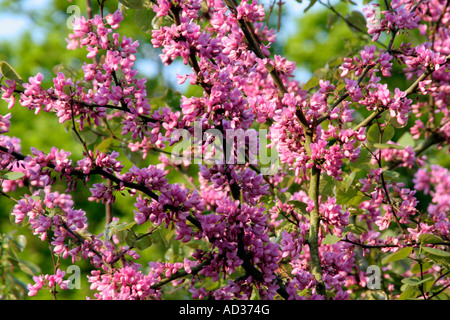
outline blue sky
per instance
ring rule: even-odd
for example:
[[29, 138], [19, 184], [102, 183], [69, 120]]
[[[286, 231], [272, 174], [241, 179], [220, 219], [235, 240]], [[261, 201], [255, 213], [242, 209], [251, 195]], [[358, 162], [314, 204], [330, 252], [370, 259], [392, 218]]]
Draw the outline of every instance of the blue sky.
[[[0, 40], [10, 40], [19, 35], [27, 29], [29, 25], [33, 24], [32, 20], [25, 14], [14, 14], [2, 8], [2, 12], [0, 12]], [[29, 10], [33, 10], [41, 8], [45, 8], [52, 1], [48, 0], [26, 0], [22, 1], [23, 7]], [[39, 35], [39, 30], [34, 34], [39, 37], [44, 35]]]
[[[32, 26], [33, 30], [33, 38], [38, 40], [46, 36], [33, 22], [26, 14], [21, 15], [12, 13], [2, 8], [2, 12], [0, 12], [0, 40], [9, 40], [13, 39]], [[280, 31], [277, 37], [277, 41], [282, 42], [286, 40], [295, 30], [296, 25], [293, 20], [300, 16], [305, 8], [309, 4], [309, 0], [304, 0], [301, 4], [294, 0], [284, 0], [283, 10], [286, 15], [283, 20]], [[52, 2], [49, 0], [25, 0], [21, 2], [24, 8], [30, 10], [39, 10], [39, 8], [45, 8]], [[151, 77], [155, 72], [155, 64], [147, 59], [144, 61], [137, 61], [137, 68], [146, 76]], [[188, 68], [180, 63], [175, 63], [169, 68], [163, 68], [164, 72], [167, 76], [166, 79], [172, 79], [175, 73], [183, 74], [188, 72]], [[301, 81], [308, 81], [310, 74], [298, 70], [296, 78]], [[262, 0], [261, 3], [265, 5], [266, 9], [272, 4], [273, 0]], [[175, 83], [171, 83], [182, 91], [186, 87], [187, 83], [183, 86], [176, 85], [176, 78]], [[71, 3], [64, 0], [60, 0], [67, 2], [68, 6], [78, 3], [74, 1]], [[68, 17], [71, 15], [68, 12]], [[316, 6], [320, 6], [318, 3]]]

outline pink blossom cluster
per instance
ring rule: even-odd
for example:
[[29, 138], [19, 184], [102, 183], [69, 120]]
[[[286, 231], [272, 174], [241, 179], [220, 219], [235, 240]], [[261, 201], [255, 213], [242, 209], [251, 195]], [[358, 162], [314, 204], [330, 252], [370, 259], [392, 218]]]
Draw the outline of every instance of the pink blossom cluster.
[[[355, 258], [354, 245], [347, 243], [340, 242], [332, 245], [324, 245], [320, 247], [321, 263], [323, 267], [323, 280], [324, 284], [328, 290], [336, 289], [335, 300], [348, 300], [349, 294], [345, 288], [354, 285], [358, 285], [362, 279], [358, 279], [354, 274], [355, 267], [358, 268], [355, 264]], [[322, 300], [325, 298], [314, 290], [317, 282], [313, 275], [308, 269], [308, 255], [309, 251], [307, 246], [304, 246], [305, 249], [302, 254], [289, 256], [289, 264], [292, 268], [292, 277], [287, 283], [286, 289], [290, 295], [289, 299], [302, 300]], [[287, 242], [294, 246], [297, 238], [290, 237], [287, 233], [283, 233], [283, 244], [286, 249]], [[312, 290], [312, 294], [305, 294], [306, 289]]]
[[[405, 67], [404, 71], [408, 79], [415, 79], [431, 68], [434, 81], [426, 79], [418, 83], [419, 94], [432, 96], [436, 109], [430, 113], [427, 123], [423, 123], [423, 119], [417, 118], [414, 125], [411, 129], [411, 133], [416, 136], [423, 130], [425, 126], [439, 121], [439, 131], [447, 141], [449, 140], [448, 97], [448, 88], [449, 76], [445, 66], [448, 62], [450, 51], [450, 43], [447, 22], [445, 18], [448, 7], [443, 1], [432, 1], [415, 3], [407, 0], [392, 1], [390, 10], [380, 11], [377, 5], [369, 5], [363, 10], [366, 15], [369, 29], [368, 33], [374, 35], [373, 41], [377, 41], [381, 32], [388, 30], [392, 32], [418, 28], [420, 32], [427, 40], [414, 47], [409, 43], [403, 43], [399, 46], [400, 51], [396, 53], [396, 57]], [[405, 124], [407, 117], [403, 116], [408, 110], [412, 110], [419, 118], [426, 110], [426, 104], [419, 101], [413, 104], [410, 100], [404, 108], [404, 112], [399, 112], [390, 108], [392, 112], [396, 113], [400, 123]], [[438, 24], [432, 31], [427, 24], [431, 22]]]
[[57, 269], [55, 274], [50, 275], [48, 274], [36, 276], [33, 276], [33, 280], [35, 281], [35, 285], [28, 284], [27, 288], [28, 290], [28, 296], [35, 296], [40, 289], [46, 287], [52, 290], [57, 284], [60, 289], [64, 290], [68, 290], [68, 280], [63, 280], [64, 275], [65, 277], [65, 272]]
[[415, 185], [415, 189], [423, 192], [432, 196], [432, 201], [427, 209], [428, 215], [434, 223], [433, 228], [438, 234], [448, 238], [450, 224], [448, 214], [450, 209], [449, 204], [450, 175], [449, 170], [438, 165], [432, 165], [430, 171], [424, 169], [420, 169], [415, 173], [413, 181]]
[[[93, 270], [90, 276], [88, 276], [88, 280], [91, 284], [90, 289], [99, 292], [94, 294], [95, 298], [101, 300], [152, 300], [161, 298], [161, 291], [154, 287], [158, 282], [175, 274], [179, 271], [186, 271], [188, 275], [192, 273], [192, 268], [199, 264], [196, 262], [185, 258], [183, 262], [170, 263], [156, 262], [148, 262], [149, 272], [146, 274], [139, 270], [139, 265], [133, 264], [112, 270], [111, 272], [103, 273], [99, 270]], [[181, 284], [184, 280], [174, 280], [172, 282], [175, 286]]]
[[328, 197], [327, 202], [323, 202], [320, 204], [319, 213], [324, 216], [322, 222], [326, 228], [331, 228], [330, 233], [340, 237], [342, 236], [343, 227], [347, 226], [349, 223], [349, 210], [343, 210], [343, 206], [336, 203], [336, 198], [332, 197]]
[[19, 138], [15, 137], [10, 137], [6, 135], [0, 135], [0, 146], [6, 149], [8, 151], [4, 152], [0, 152], [0, 167], [2, 170], [6, 169], [10, 169], [14, 164], [15, 163], [15, 159], [12, 155], [13, 152], [20, 152], [21, 150], [21, 141]]
[[[400, 166], [405, 167], [411, 168], [417, 165], [420, 167], [425, 165], [426, 156], [416, 156], [416, 153], [412, 147], [408, 145], [408, 146], [399, 149], [393, 148], [380, 149], [380, 153], [379, 157], [387, 162], [396, 162], [400, 163]], [[391, 144], [398, 147], [399, 144], [392, 141], [387, 141], [387, 144]], [[372, 163], [375, 164], [376, 160], [372, 159]]]
[[384, 108], [388, 109], [391, 116], [395, 118], [400, 125], [405, 125], [412, 108], [412, 100], [407, 98], [405, 93], [396, 87], [393, 94], [386, 84], [381, 83], [381, 78], [375, 73], [379, 70], [384, 77], [390, 77], [391, 73], [392, 65], [391, 61], [393, 57], [387, 52], [382, 52], [378, 58], [375, 57], [376, 45], [371, 46], [365, 46], [364, 50], [359, 51], [361, 57], [345, 58], [343, 64], [339, 67], [342, 71], [341, 76], [347, 76], [350, 71], [354, 71], [355, 76], [361, 76], [366, 69], [371, 78], [363, 90], [356, 80], [352, 80], [344, 79], [347, 84], [346, 88], [352, 101], [365, 106], [370, 110], [375, 110], [379, 108]]
[[411, 11], [411, 7], [412, 1], [396, 0], [391, 1], [389, 10], [381, 11], [379, 4], [367, 4], [363, 11], [365, 13], [367, 20], [368, 34], [373, 34], [372, 41], [378, 40], [382, 32], [392, 32], [395, 30], [412, 30], [417, 28], [420, 21], [420, 17], [416, 13]]
[[[264, 214], [264, 208], [253, 207], [225, 198], [216, 202], [217, 206], [215, 213], [196, 216], [202, 226], [202, 234], [197, 236], [207, 237], [217, 251], [211, 254], [211, 262], [198, 273], [210, 277], [216, 282], [222, 275], [235, 273], [236, 269], [249, 261], [262, 272], [257, 279], [245, 278], [238, 281], [229, 281], [227, 285], [212, 294], [216, 299], [249, 298], [248, 282], [255, 281], [267, 288], [259, 290], [260, 294], [270, 299], [275, 295], [278, 288], [274, 272], [277, 268], [280, 257], [278, 246], [270, 242], [266, 230], [267, 215]], [[194, 257], [208, 255], [208, 253], [197, 252]]]
[[110, 274], [101, 273], [100, 269], [92, 271], [91, 276], [88, 276], [88, 280], [91, 284], [89, 289], [98, 291], [99, 292], [94, 294], [94, 297], [100, 300], [144, 300], [157, 298], [157, 291], [151, 288], [151, 284], [157, 281], [151, 276], [145, 275], [140, 271], [130, 266], [127, 266], [116, 270]]
[[[51, 245], [54, 253], [73, 262], [82, 257], [93, 266], [89, 280], [96, 299], [162, 299], [161, 285], [169, 278], [175, 287], [186, 279], [178, 274], [190, 275], [189, 291], [193, 299], [250, 299], [256, 290], [262, 299], [273, 299], [278, 293], [289, 299], [326, 299], [326, 295], [320, 292], [320, 284], [336, 299], [349, 299], [354, 287], [367, 285], [363, 269], [356, 261], [359, 244], [364, 257], [370, 253], [370, 247], [381, 247], [382, 253], [395, 252], [403, 247], [415, 245], [420, 234], [432, 233], [448, 240], [450, 176], [448, 170], [436, 165], [428, 172], [424, 167], [426, 159], [411, 147], [383, 148], [373, 152], [366, 171], [352, 187], [362, 200], [356, 205], [341, 203], [337, 190], [366, 145], [368, 124], [353, 127], [363, 111], [378, 115], [371, 120], [377, 122], [384, 111], [402, 127], [411, 119], [415, 121], [410, 130], [415, 139], [439, 137], [439, 142], [450, 141], [448, 56], [450, 45], [442, 1], [432, 0], [417, 4], [409, 0], [393, 0], [383, 12], [374, 5], [364, 8], [372, 41], [379, 42], [383, 32], [395, 38], [398, 33], [418, 28], [428, 40], [414, 47], [409, 43], [395, 47], [393, 40], [383, 50], [368, 44], [355, 55], [343, 58], [338, 81], [321, 79], [314, 90], [306, 91], [294, 78], [295, 64], [278, 55], [271, 58], [271, 48], [276, 33], [265, 25], [264, 7], [256, 1], [233, 1], [207, 0], [205, 8], [199, 0], [179, 1], [156, 0], [151, 7], [159, 20], [171, 16], [152, 32], [151, 45], [162, 50], [161, 61], [167, 65], [178, 59], [192, 68], [189, 74], [177, 76], [179, 84], [187, 81], [204, 89], [199, 96], [181, 96], [180, 110], [150, 104], [145, 79], [140, 79], [134, 67], [139, 43], [116, 32], [124, 18], [120, 10], [103, 17], [77, 18], [68, 40], [68, 49], [83, 48], [87, 51], [82, 80], [76, 81], [58, 72], [50, 89], [42, 88], [43, 74], [38, 74], [21, 85], [9, 79], [1, 87], [2, 97], [11, 109], [15, 103], [15, 92], [19, 95], [19, 104], [35, 112], [53, 112], [61, 123], [73, 121], [81, 132], [88, 126], [101, 127], [103, 120], [120, 120], [120, 137], [116, 138], [134, 152], [141, 152], [145, 160], [149, 151], [175, 145], [181, 138], [174, 134], [180, 128], [194, 134], [194, 124], [199, 122], [202, 130], [217, 130], [229, 145], [227, 130], [248, 130], [266, 122], [270, 127], [270, 147], [279, 153], [280, 171], [269, 178], [247, 163], [238, 163], [238, 152], [198, 168], [198, 184], [192, 177], [193, 191], [181, 183], [170, 183], [168, 175], [172, 169], [189, 169], [189, 161], [180, 166], [172, 159], [160, 156], [161, 163], [125, 168], [117, 151], [105, 152], [86, 150], [81, 160], [73, 161], [70, 152], [54, 147], [48, 153], [32, 148], [30, 155], [15, 159], [20, 148], [20, 139], [0, 135], [1, 169], [25, 173], [21, 180], [2, 182], [3, 192], [13, 191], [27, 182], [37, 191], [18, 200], [12, 212], [17, 224], [28, 221], [34, 234]], [[112, 205], [117, 192], [128, 192], [134, 203], [133, 220], [139, 227], [148, 226], [175, 230], [173, 241], [192, 244], [192, 258], [174, 262], [150, 262], [146, 272], [138, 261], [141, 257], [132, 245], [122, 245], [116, 235], [86, 235], [89, 220], [83, 209], [75, 209], [72, 196], [51, 190], [57, 178], [67, 184], [67, 192], [75, 190], [78, 180], [87, 186], [94, 174], [110, 181], [91, 183], [89, 200]], [[409, 89], [392, 88], [383, 81], [392, 76], [394, 64], [402, 65], [406, 80], [432, 74], [433, 81], [424, 79]], [[64, 273], [58, 270], [56, 275], [34, 277], [35, 285], [28, 285], [29, 295], [35, 295], [43, 286], [65, 288]], [[380, 164], [381, 160], [410, 171], [419, 167], [411, 181], [415, 187], [385, 177], [389, 174]], [[316, 200], [307, 185], [312, 182], [312, 171], [322, 173], [315, 191], [320, 192], [326, 177], [339, 182], [328, 195], [317, 195]], [[315, 237], [310, 234], [313, 213], [319, 218], [317, 240], [321, 280], [311, 268]], [[201, 137], [200, 154], [210, 159], [220, 152], [212, 146], [214, 140]], [[418, 208], [418, 191], [431, 196], [425, 219]], [[7, 133], [11, 124], [11, 115], [0, 116], [0, 133]], [[435, 108], [429, 120], [422, 119], [429, 107], [421, 98], [428, 95]], [[400, 228], [402, 235], [380, 237], [384, 230]], [[205, 278], [222, 284], [210, 290], [203, 286]], [[427, 30], [420, 22], [433, 22], [437, 30]], [[324, 240], [328, 234], [340, 240], [328, 245]], [[355, 232], [356, 224], [365, 225], [361, 232]], [[206, 242], [206, 246], [196, 246], [197, 240]], [[419, 99], [409, 97], [416, 89]], [[286, 187], [284, 178], [293, 180]], [[285, 265], [287, 275], [280, 276]], [[359, 212], [353, 220], [350, 213]], [[290, 185], [295, 192], [289, 196]], [[196, 156], [194, 149], [186, 151]]]

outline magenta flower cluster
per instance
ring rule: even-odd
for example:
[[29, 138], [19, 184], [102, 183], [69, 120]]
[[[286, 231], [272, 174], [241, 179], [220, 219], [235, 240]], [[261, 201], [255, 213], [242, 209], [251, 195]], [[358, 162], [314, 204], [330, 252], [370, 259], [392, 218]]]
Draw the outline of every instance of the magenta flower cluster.
[[[195, 122], [204, 131], [211, 129], [221, 132], [227, 143], [226, 129], [247, 130], [268, 123], [270, 143], [268, 147], [279, 154], [279, 170], [267, 177], [253, 165], [219, 161], [201, 165], [191, 190], [184, 184], [170, 182], [168, 173], [176, 167], [182, 171], [190, 166], [189, 161], [180, 165], [163, 155], [159, 164], [125, 166], [118, 151], [91, 150], [84, 145], [83, 159], [73, 160], [70, 152], [54, 147], [47, 153], [32, 147], [29, 155], [21, 156], [20, 139], [6, 135], [13, 124], [11, 113], [0, 117], [0, 169], [24, 174], [20, 179], [2, 181], [2, 193], [14, 191], [27, 185], [34, 191], [18, 200], [12, 211], [16, 223], [28, 222], [34, 235], [49, 243], [54, 254], [74, 262], [83, 258], [93, 266], [88, 280], [95, 299], [161, 299], [166, 282], [178, 287], [189, 278], [188, 290], [193, 299], [249, 299], [256, 294], [263, 299], [274, 299], [278, 294], [287, 299], [347, 299], [368, 282], [363, 267], [358, 261], [380, 247], [383, 253], [394, 253], [402, 248], [417, 245], [421, 234], [431, 234], [449, 242], [450, 172], [438, 164], [428, 168], [422, 145], [402, 147], [394, 141], [382, 141], [382, 132], [387, 126], [379, 124], [379, 146], [369, 139], [368, 124], [377, 123], [383, 113], [399, 128], [411, 124], [409, 133], [415, 140], [424, 139], [423, 148], [450, 142], [448, 57], [450, 53], [449, 8], [438, 0], [421, 1], [395, 0], [382, 12], [379, 5], [370, 4], [363, 10], [373, 43], [344, 58], [335, 71], [341, 77], [335, 81], [321, 79], [313, 90], [307, 90], [294, 78], [295, 64], [278, 55], [270, 56], [276, 32], [266, 26], [264, 6], [255, 1], [212, 0], [201, 1], [153, 0], [152, 9], [162, 23], [151, 32], [151, 44], [160, 50], [161, 63], [169, 65], [177, 59], [192, 68], [190, 74], [177, 75], [178, 83], [188, 82], [204, 89], [199, 96], [181, 96], [179, 110], [151, 104], [145, 79], [140, 78], [135, 67], [139, 42], [118, 33], [123, 17], [121, 10], [102, 16], [76, 18], [67, 41], [67, 49], [86, 49], [86, 61], [82, 67], [82, 79], [71, 79], [61, 72], [53, 79], [53, 87], [45, 89], [41, 72], [24, 83], [6, 79], [1, 87], [2, 97], [10, 110], [17, 103], [36, 113], [43, 111], [54, 114], [60, 123], [69, 123], [77, 135], [90, 127], [101, 127], [104, 121], [117, 121], [121, 137], [111, 136], [132, 152], [146, 159], [149, 152], [168, 150], [180, 140], [174, 133], [181, 128], [193, 133]], [[173, 230], [173, 240], [181, 245], [190, 244], [189, 257], [175, 262], [150, 261], [143, 266], [137, 248], [138, 236], [124, 244], [117, 235], [87, 233], [89, 213], [77, 208], [71, 194], [80, 184], [89, 188], [91, 201], [113, 206], [117, 194], [130, 195], [135, 206], [129, 225], [148, 226], [149, 236], [160, 229]], [[28, 288], [31, 297], [43, 288], [67, 288], [64, 272], [58, 269], [55, 274], [35, 276]], [[427, 41], [416, 46], [409, 43], [394, 46], [395, 35], [419, 30]], [[408, 88], [393, 88], [385, 81], [397, 71], [398, 66], [406, 79], [417, 81]], [[414, 172], [407, 182], [387, 178], [396, 167]], [[212, 141], [204, 140], [199, 143], [202, 155], [210, 156]], [[420, 195], [433, 198], [424, 213], [419, 208]], [[67, 187], [64, 193], [54, 190], [55, 181], [62, 181]], [[346, 186], [353, 170], [363, 174]], [[386, 34], [389, 45], [377, 46]], [[424, 96], [433, 106], [433, 114], [429, 112]], [[342, 190], [353, 194], [342, 201]], [[384, 233], [395, 228], [401, 231], [397, 234]], [[93, 177], [101, 177], [104, 182], [91, 182]], [[370, 114], [368, 120], [361, 119], [361, 114]], [[369, 160], [360, 159], [364, 150]], [[448, 285], [448, 280], [441, 278], [441, 285]], [[428, 31], [428, 22], [436, 27]], [[213, 281], [218, 286], [204, 285]]]

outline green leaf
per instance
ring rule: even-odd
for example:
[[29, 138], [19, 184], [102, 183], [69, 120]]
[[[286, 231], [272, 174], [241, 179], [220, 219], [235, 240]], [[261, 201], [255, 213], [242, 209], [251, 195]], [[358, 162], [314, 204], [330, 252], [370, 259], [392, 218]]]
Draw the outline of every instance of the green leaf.
[[286, 203], [292, 196], [289, 192], [285, 192], [281, 193], [280, 192], [276, 193], [276, 194], [278, 198], [282, 203]]
[[117, 239], [121, 242], [124, 242], [128, 233], [131, 231], [129, 230], [123, 230], [121, 231], [117, 231], [116, 234]]
[[79, 132], [83, 139], [87, 145], [90, 145], [96, 142], [98, 137], [98, 135], [92, 131], [88, 129]]
[[153, 231], [151, 235], [151, 240], [152, 238], [153, 243], [162, 244], [166, 247], [167, 247], [169, 243], [168, 240], [170, 239], [166, 239], [166, 237], [160, 229], [156, 229], [158, 230]]
[[[48, 209], [48, 215], [49, 217], [53, 217], [57, 215], [63, 216], [66, 215], [66, 212], [58, 206], [54, 206], [53, 208]], [[42, 199], [41, 197], [41, 201], [45, 201]]]
[[415, 276], [403, 279], [402, 278], [402, 283], [403, 283], [409, 286], [417, 286], [430, 281], [434, 281], [434, 277], [431, 275], [427, 275], [423, 280]]
[[316, 69], [314, 72], [314, 74], [318, 79], [322, 79], [326, 77], [329, 70], [329, 66], [327, 64], [325, 67]]
[[105, 230], [105, 236], [106, 240], [111, 240], [112, 236], [116, 230], [116, 227], [118, 223], [118, 220], [112, 220], [107, 226]]
[[450, 294], [449, 294], [445, 292], [444, 292], [442, 293], [441, 293], [434, 297], [433, 299], [438, 300], [446, 300], [446, 301], [450, 300]]
[[41, 196], [36, 196], [38, 195], [34, 196], [32, 196], [28, 197], [34, 200], [36, 202], [42, 201], [40, 197]]
[[150, 234], [145, 236], [144, 236], [136, 241], [134, 245], [137, 249], [141, 250], [145, 250], [146, 249], [152, 245], [152, 239]]
[[335, 91], [337, 95], [339, 93], [345, 88], [346, 84], [345, 82], [341, 82], [336, 86]]
[[319, 79], [315, 76], [313, 76], [304, 84], [303, 89], [304, 90], [308, 90], [319, 85]]
[[44, 201], [46, 197], [46, 194], [44, 189], [40, 189], [38, 195], [39, 193], [39, 196], [42, 202], [43, 201]]
[[18, 180], [25, 176], [26, 175], [22, 172], [9, 172], [2, 175], [2, 178], [6, 180]]
[[345, 235], [350, 232], [356, 235], [361, 235], [368, 232], [365, 228], [354, 224], [350, 224], [345, 227], [344, 228], [344, 235]]
[[389, 171], [383, 171], [383, 175], [386, 177], [388, 177], [394, 179], [398, 179], [400, 177], [400, 173], [396, 172], [397, 171], [393, 171], [387, 170]]
[[364, 16], [361, 12], [355, 10], [346, 16], [346, 22], [351, 31], [355, 33], [365, 32], [366, 30], [366, 20]]
[[374, 124], [372, 125], [371, 125], [367, 132], [367, 138], [368, 142], [372, 143], [379, 143], [380, 137], [380, 133], [379, 129], [378, 124]]
[[390, 140], [394, 137], [395, 133], [395, 128], [391, 125], [386, 125], [383, 130], [382, 143], [384, 143]]
[[125, 242], [128, 246], [132, 246], [134, 243], [136, 239], [136, 236], [132, 230], [129, 230], [131, 231], [127, 233], [125, 237]]
[[97, 141], [98, 136], [97, 134], [88, 129], [84, 129], [86, 130], [74, 132], [76, 131], [72, 129], [71, 130], [71, 134], [72, 138], [76, 143], [81, 144], [82, 144], [78, 136], [80, 136], [83, 141], [86, 145], [90, 145]]
[[444, 251], [439, 249], [427, 247], [422, 247], [421, 249], [433, 255], [443, 257], [450, 257], [450, 252]]
[[395, 131], [394, 127], [390, 125], [388, 125], [383, 129], [382, 130], [382, 135], [380, 140], [380, 129], [377, 124], [373, 124], [369, 129], [367, 133], [367, 140], [372, 144], [381, 143], [385, 143], [390, 140], [394, 137]]
[[98, 153], [105, 153], [109, 150], [108, 149], [112, 143], [114, 139], [111, 137], [109, 137], [98, 144], [95, 149], [96, 149], [100, 152]]
[[436, 263], [443, 266], [445, 268], [449, 270], [450, 270], [450, 257], [444, 257], [436, 255], [431, 254], [430, 253], [428, 257]]
[[288, 204], [293, 204], [296, 210], [296, 212], [300, 213], [300, 214], [308, 219], [310, 219], [310, 215], [308, 211], [306, 210], [307, 206], [307, 204], [303, 202], [295, 200], [291, 200], [293, 201], [289, 201]]
[[298, 200], [291, 200], [286, 203], [292, 205], [297, 209], [298, 209], [302, 211], [306, 211], [307, 205], [306, 203]]
[[328, 234], [322, 241], [322, 245], [323, 244], [331, 245], [340, 241], [341, 240], [340, 237], [338, 237], [332, 234]]
[[352, 183], [355, 177], [356, 173], [354, 172], [353, 172], [350, 174], [344, 173], [342, 176], [342, 180], [337, 182], [337, 185], [338, 189], [345, 191], [347, 191]]
[[31, 276], [33, 276], [39, 273], [40, 273], [40, 269], [37, 265], [30, 261], [18, 259], [18, 265], [20, 269], [21, 270], [27, 274]]
[[138, 165], [143, 161], [142, 156], [139, 152], [136, 151], [136, 152], [130, 150], [126, 144], [122, 144], [122, 149], [123, 153], [127, 158], [129, 160], [134, 164]]
[[349, 164], [351, 171], [355, 173], [363, 169], [368, 167], [371, 159], [371, 156], [367, 148], [362, 148], [360, 152], [359, 156], [354, 162], [350, 161]]
[[115, 228], [116, 231], [122, 231], [130, 229], [136, 224], [136, 221], [134, 221], [130, 223], [123, 222], [125, 223], [117, 224], [117, 226]]
[[403, 150], [406, 149], [402, 146], [393, 144], [381, 143], [375, 143], [372, 145], [376, 148], [381, 149], [394, 149]]
[[22, 235], [18, 235], [15, 239], [12, 240], [15, 245], [16, 245], [20, 252], [21, 252], [25, 249], [27, 242], [27, 240], [26, 236]]
[[398, 143], [398, 144], [404, 147], [410, 146], [414, 146], [415, 144], [415, 140], [411, 134], [412, 133], [406, 132], [399, 138]]
[[145, 9], [138, 9], [135, 13], [134, 19], [136, 24], [143, 32], [147, 33], [151, 33], [152, 31], [152, 22], [155, 15], [153, 11]]
[[409, 256], [409, 255], [412, 251], [412, 247], [405, 247], [397, 252], [390, 254], [382, 259], [382, 264], [385, 264], [396, 261], [401, 260]]
[[309, 5], [305, 8], [304, 12], [306, 13], [308, 10], [312, 8], [317, 1], [318, 0], [310, 0], [310, 1]]
[[412, 268], [411, 267], [411, 272], [414, 273], [419, 273], [428, 271], [429, 269], [433, 267], [433, 263], [429, 262], [423, 262], [422, 264], [418, 263], [414, 264]]
[[68, 96], [70, 96], [72, 92], [72, 90], [71, 85], [67, 84], [68, 85], [64, 85], [63, 88], [63, 92]]
[[399, 297], [399, 300], [405, 300], [416, 297], [419, 293], [418, 289], [416, 289], [416, 287], [407, 286], [406, 288]]
[[119, 2], [123, 4], [125, 6], [130, 9], [141, 9], [147, 7], [148, 9], [149, 2], [146, 0], [119, 0]]
[[[337, 67], [341, 66], [343, 62], [343, 58], [341, 57], [335, 57], [331, 59], [326, 63], [331, 67]], [[345, 83], [343, 82], [340, 83], [344, 85], [345, 88]]]
[[443, 241], [441, 238], [433, 234], [429, 234], [428, 233], [424, 234], [421, 234], [418, 238], [418, 242], [422, 243], [423, 244], [427, 244], [442, 243]]
[[335, 13], [331, 12], [330, 12], [327, 17], [327, 27], [330, 28], [338, 21], [339, 17]]
[[10, 64], [9, 64], [5, 61], [0, 61], [0, 73], [5, 77], [8, 79], [13, 80], [20, 84], [24, 83], [23, 82], [23, 81], [19, 74], [12, 68]]
[[351, 187], [347, 189], [349, 190], [343, 191], [344, 190], [338, 188], [336, 192], [336, 203], [340, 205], [353, 205], [354, 200], [361, 200], [363, 196], [358, 196], [358, 192], [360, 191], [353, 187]]
[[319, 194], [323, 197], [327, 196], [331, 197], [334, 196], [334, 188], [336, 184], [336, 180], [332, 177], [325, 174], [321, 176], [319, 184]]

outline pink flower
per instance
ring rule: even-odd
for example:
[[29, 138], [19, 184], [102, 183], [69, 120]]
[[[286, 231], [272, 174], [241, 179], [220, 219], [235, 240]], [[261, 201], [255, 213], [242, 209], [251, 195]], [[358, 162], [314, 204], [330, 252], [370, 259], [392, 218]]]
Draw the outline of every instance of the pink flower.
[[172, 5], [171, 1], [165, 0], [158, 0], [157, 3], [157, 5], [154, 5], [153, 9], [156, 14], [157, 17], [162, 17], [168, 15]]
[[10, 120], [11, 118], [11, 113], [9, 113], [5, 115], [4, 116], [0, 115], [0, 134], [5, 133], [7, 133], [11, 124]]
[[2, 95], [2, 99], [6, 101], [8, 104], [8, 109], [10, 109], [14, 106], [15, 102], [15, 96], [13, 95], [14, 91], [16, 88], [16, 83], [14, 80], [6, 79], [5, 82], [5, 84], [1, 86], [1, 91], [3, 91]]
[[109, 14], [105, 17], [106, 21], [111, 27], [112, 29], [116, 29], [118, 28], [120, 23], [123, 19], [122, 11], [118, 10], [113, 13], [114, 14]]

